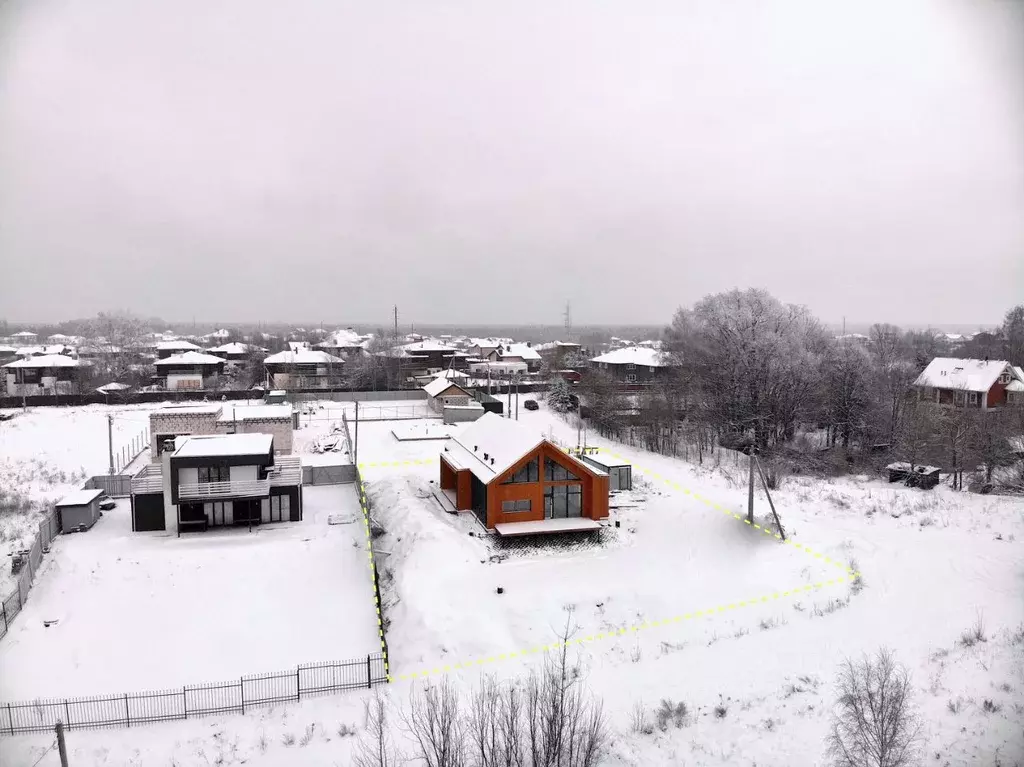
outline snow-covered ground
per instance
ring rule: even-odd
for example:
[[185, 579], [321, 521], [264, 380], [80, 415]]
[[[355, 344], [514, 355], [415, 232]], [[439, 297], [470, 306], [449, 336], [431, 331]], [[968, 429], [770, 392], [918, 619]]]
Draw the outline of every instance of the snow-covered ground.
[[[391, 433], [394, 423], [360, 423], [359, 460], [375, 514], [388, 532], [376, 541], [379, 565], [392, 574], [385, 586], [394, 698], [405, 701], [413, 674], [446, 672], [460, 685], [471, 685], [482, 672], [512, 677], [538, 661], [537, 647], [554, 641], [570, 610], [594, 692], [602, 697], [614, 731], [609, 765], [821, 765], [838, 663], [888, 645], [913, 674], [914, 698], [924, 724], [926, 761], [940, 766], [1009, 765], [1024, 761], [1024, 505], [1020, 500], [955, 493], [944, 487], [926, 493], [863, 477], [829, 481], [790, 477], [773, 497], [794, 543], [783, 543], [734, 519], [746, 503], [743, 465], [699, 466], [590, 438], [635, 465], [636, 490], [614, 497], [611, 528], [602, 547], [501, 549], [476, 535], [481, 530], [472, 517], [447, 515], [429, 494], [437, 478], [438, 442], [398, 442]], [[259, 765], [350, 764], [353, 738], [338, 734], [338, 723], [362, 725], [359, 694], [335, 696], [240, 717], [213, 718], [126, 731], [74, 732], [71, 756], [89, 764], [212, 763]], [[654, 709], [662, 698], [688, 702], [693, 714], [687, 726], [644, 734], [630, 729], [634, 708]], [[520, 410], [520, 420], [574, 445], [576, 428], [542, 407], [538, 412]], [[51, 742], [48, 735], [0, 739], [13, 764], [32, 763]], [[986, 640], [967, 647], [958, 640], [982, 615]], [[857, 588], [844, 570], [853, 562], [863, 577]], [[313, 734], [305, 747], [296, 742], [311, 724]], [[758, 495], [758, 520], [767, 515], [767, 503]]]
[[[301, 663], [356, 658], [380, 649], [362, 517], [354, 485], [304, 487], [304, 519], [300, 522], [245, 528], [214, 529], [203, 534], [132, 533], [128, 501], [121, 501], [87, 533], [59, 537], [35, 582], [29, 601], [0, 645], [0, 701], [141, 691], [236, 678], [244, 674], [290, 669]], [[329, 514], [350, 518], [347, 524], [327, 525]], [[57, 619], [58, 623], [45, 628], [44, 621]]]

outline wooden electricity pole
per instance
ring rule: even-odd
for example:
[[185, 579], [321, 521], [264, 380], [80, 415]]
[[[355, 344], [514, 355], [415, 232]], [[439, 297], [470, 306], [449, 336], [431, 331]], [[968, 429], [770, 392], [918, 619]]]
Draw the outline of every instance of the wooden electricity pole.
[[748, 453], [749, 472], [748, 481], [748, 501], [747, 518], [748, 522], [752, 524], [754, 520], [754, 485], [755, 467], [754, 463], [755, 459], [753, 446], [750, 446]]
[[63, 722], [58, 721], [55, 728], [55, 732], [57, 741], [58, 752], [60, 760], [61, 767], [68, 767], [68, 759], [66, 747]]

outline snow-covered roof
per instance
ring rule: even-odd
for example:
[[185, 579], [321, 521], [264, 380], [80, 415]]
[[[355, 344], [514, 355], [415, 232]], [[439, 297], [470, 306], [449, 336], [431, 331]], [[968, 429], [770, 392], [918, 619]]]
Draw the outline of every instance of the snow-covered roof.
[[287, 343], [289, 350], [294, 352], [297, 351], [306, 350], [310, 349], [310, 344], [306, 341], [288, 341]]
[[[509, 468], [544, 440], [543, 434], [516, 421], [488, 412], [470, 425], [460, 434], [447, 440], [443, 449], [446, 454], [450, 454], [461, 468], [469, 469], [477, 478], [486, 483]], [[485, 462], [484, 453], [488, 456]]]
[[273, 440], [272, 435], [257, 433], [250, 434], [216, 435], [190, 436], [175, 450], [173, 457], [185, 458], [208, 457], [218, 457], [240, 455], [263, 455], [272, 452]]
[[264, 359], [264, 364], [343, 364], [344, 360], [326, 352], [307, 349], [301, 349], [296, 351], [284, 351], [271, 355]]
[[1010, 392], [1024, 392], [1024, 381], [1020, 380], [1013, 380], [1007, 385], [1006, 390]]
[[454, 387], [467, 394], [464, 389], [455, 382], [444, 376], [440, 376], [421, 388], [432, 398], [436, 397], [448, 389]]
[[71, 340], [70, 336], [60, 333], [56, 333], [48, 336], [47, 340], [55, 342], [65, 342]]
[[400, 345], [397, 348], [410, 353], [445, 352], [455, 352], [456, 348], [448, 344], [427, 339]]
[[206, 350], [211, 353], [216, 352], [230, 354], [244, 354], [249, 352], [250, 348], [247, 344], [239, 342], [231, 342]]
[[58, 354], [53, 354], [49, 355], [44, 355], [23, 357], [15, 361], [2, 365], [6, 368], [47, 368], [70, 367], [77, 367], [83, 364], [78, 360], [73, 359], [67, 356]]
[[12, 335], [12, 337], [19, 338], [36, 338], [38, 334], [28, 331], [21, 331]]
[[224, 364], [224, 360], [219, 357], [201, 352], [195, 351], [188, 351], [181, 354], [174, 355], [165, 359], [155, 361], [154, 366], [193, 365], [219, 365]]
[[130, 388], [128, 385], [116, 382], [111, 382], [96, 388], [96, 392], [105, 393], [116, 391], [123, 391]]
[[342, 347], [356, 347], [365, 343], [366, 337], [359, 334], [351, 328], [334, 330], [321, 344], [325, 346]]
[[16, 354], [19, 350], [15, 347], [0, 345], [0, 354]]
[[632, 346], [611, 351], [591, 359], [591, 362], [614, 364], [632, 364], [644, 366], [667, 367], [670, 363], [666, 356], [658, 350], [644, 347]]
[[291, 404], [232, 405], [233, 404], [225, 404], [217, 421], [225, 422], [240, 421], [255, 419], [286, 419], [290, 421], [293, 417], [293, 410]]
[[166, 405], [157, 410], [151, 412], [150, 416], [160, 416], [164, 415], [171, 416], [185, 413], [190, 414], [217, 414], [221, 412], [222, 406], [218, 403], [187, 403], [185, 404], [172, 404]]
[[155, 348], [159, 351], [188, 351], [190, 350], [197, 351], [203, 348], [191, 342], [180, 340], [172, 340], [157, 343]]
[[103, 494], [103, 491], [99, 489], [82, 489], [72, 492], [65, 496], [55, 505], [59, 507], [72, 506], [83, 506], [88, 504]]
[[63, 354], [72, 351], [71, 348], [63, 344], [55, 344], [53, 345], [27, 346], [15, 349], [17, 355], [24, 356], [52, 355]]
[[513, 343], [504, 346], [503, 356], [518, 356], [524, 360], [539, 360], [540, 356], [538, 352], [530, 346], [524, 343]]
[[1002, 373], [1012, 368], [1007, 361], [999, 360], [988, 361], [982, 360], [936, 357], [914, 381], [914, 386], [919, 386], [975, 392], [988, 392]]

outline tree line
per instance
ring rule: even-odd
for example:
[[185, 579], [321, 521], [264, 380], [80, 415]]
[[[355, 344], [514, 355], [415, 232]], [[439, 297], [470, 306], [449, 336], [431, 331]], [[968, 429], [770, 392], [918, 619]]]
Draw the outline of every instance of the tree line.
[[992, 412], [973, 408], [946, 408], [920, 401], [911, 384], [932, 359], [939, 356], [1002, 360], [1024, 366], [1024, 304], [1009, 309], [1000, 328], [976, 335], [957, 348], [934, 331], [905, 330], [888, 323], [874, 324], [866, 335], [836, 336], [804, 307], [783, 302], [761, 289], [710, 294], [689, 308], [680, 308], [663, 334], [663, 350], [673, 361], [672, 373], [640, 394], [626, 394], [601, 371], [588, 370], [580, 386], [588, 405], [590, 426], [597, 431], [659, 452], [691, 454], [700, 460], [719, 446], [753, 448], [766, 455], [800, 456], [806, 464], [822, 463], [837, 467], [894, 459], [934, 463], [955, 474], [959, 484], [966, 469], [981, 466], [989, 483], [997, 466], [1013, 463], [1010, 439], [1024, 433], [1024, 407], [1004, 407]]

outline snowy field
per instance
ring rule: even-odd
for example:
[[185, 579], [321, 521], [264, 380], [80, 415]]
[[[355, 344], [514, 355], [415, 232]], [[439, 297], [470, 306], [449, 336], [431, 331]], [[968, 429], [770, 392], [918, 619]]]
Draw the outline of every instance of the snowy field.
[[[371, 579], [366, 557], [364, 532], [354, 485], [304, 487], [304, 521], [261, 526], [249, 532], [244, 528], [217, 529], [179, 538], [165, 533], [131, 533], [129, 504], [123, 500], [87, 533], [59, 537], [35, 584], [25, 609], [0, 644], [0, 701], [141, 691], [236, 678], [243, 674], [290, 669], [300, 663], [354, 658], [380, 650]], [[351, 523], [327, 525], [328, 515], [348, 517]], [[58, 620], [47, 629], [43, 621]]]
[[[1024, 503], [1014, 499], [956, 493], [942, 487], [926, 493], [861, 476], [830, 481], [790, 477], [773, 497], [793, 543], [783, 543], [734, 519], [746, 504], [743, 465], [699, 466], [590, 438], [634, 465], [635, 491], [614, 496], [610, 528], [599, 547], [502, 549], [484, 536], [472, 516], [446, 514], [429, 494], [438, 475], [438, 442], [398, 442], [391, 432], [397, 422], [360, 423], [359, 460], [378, 522], [388, 531], [377, 542], [379, 567], [391, 574], [385, 584], [392, 675], [389, 694], [401, 705], [423, 674], [436, 679], [447, 670], [458, 685], [471, 686], [483, 672], [512, 677], [539, 660], [537, 648], [554, 640], [570, 615], [593, 692], [602, 697], [613, 731], [608, 765], [821, 765], [838, 664], [887, 645], [912, 672], [914, 701], [922, 718], [926, 763], [963, 767], [1024, 764]], [[353, 693], [258, 712], [250, 717], [213, 718], [136, 730], [72, 733], [72, 757], [93, 764], [349, 764], [355, 739], [339, 733], [339, 724], [363, 726], [360, 695]], [[632, 729], [633, 711], [652, 712], [663, 698], [685, 701], [693, 712], [686, 726], [644, 733]], [[567, 444], [576, 444], [576, 428], [544, 409], [520, 412], [520, 419]], [[32, 763], [51, 742], [46, 735], [0, 739], [13, 764]], [[960, 638], [981, 616], [985, 640], [968, 646]], [[853, 563], [863, 576], [855, 585], [845, 570]], [[758, 521], [768, 515], [767, 503], [758, 495]]]

